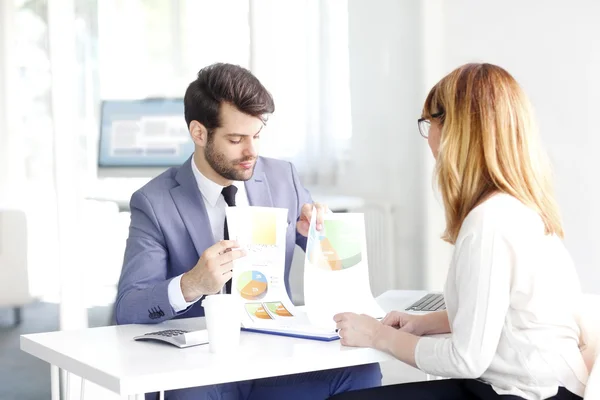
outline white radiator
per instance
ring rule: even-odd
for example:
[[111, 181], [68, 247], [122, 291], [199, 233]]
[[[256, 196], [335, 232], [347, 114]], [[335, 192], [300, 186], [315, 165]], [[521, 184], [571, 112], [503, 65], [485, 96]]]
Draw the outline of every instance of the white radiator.
[[368, 259], [370, 282], [371, 287], [374, 297], [393, 287], [395, 281], [394, 242], [394, 220], [393, 205], [386, 203], [367, 202], [365, 206], [355, 211], [364, 213], [366, 230]]

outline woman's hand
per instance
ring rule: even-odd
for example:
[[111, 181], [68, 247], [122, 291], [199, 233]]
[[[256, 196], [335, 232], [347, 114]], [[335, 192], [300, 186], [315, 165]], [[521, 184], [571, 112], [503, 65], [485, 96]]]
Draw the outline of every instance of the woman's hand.
[[425, 332], [423, 317], [422, 315], [417, 315], [409, 314], [397, 311], [393, 311], [388, 313], [381, 322], [383, 325], [390, 326], [404, 332], [410, 333], [417, 336], [422, 336]]
[[[340, 313], [334, 317], [342, 345], [357, 347], [368, 347], [377, 349], [388, 353], [400, 360], [416, 368], [415, 355], [416, 346], [420, 338], [410, 333], [397, 330], [369, 316], [350, 313]], [[395, 317], [389, 316], [388, 321], [395, 321], [396, 316], [399, 324], [405, 322], [402, 326], [406, 327], [410, 319], [415, 316], [407, 315], [407, 318], [400, 318], [400, 313], [396, 313]]]
[[381, 322], [367, 315], [360, 315], [353, 313], [341, 313], [334, 316], [334, 319], [342, 344], [346, 346], [359, 347], [375, 347], [375, 341], [379, 332], [383, 327]]

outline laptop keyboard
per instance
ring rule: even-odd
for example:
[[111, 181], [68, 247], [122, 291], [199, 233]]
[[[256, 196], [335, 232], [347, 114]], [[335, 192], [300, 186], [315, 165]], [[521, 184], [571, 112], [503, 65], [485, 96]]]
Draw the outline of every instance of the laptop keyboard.
[[433, 311], [445, 310], [446, 308], [443, 295], [442, 293], [430, 293], [423, 297], [406, 309], [406, 311], [422, 311], [426, 312]]

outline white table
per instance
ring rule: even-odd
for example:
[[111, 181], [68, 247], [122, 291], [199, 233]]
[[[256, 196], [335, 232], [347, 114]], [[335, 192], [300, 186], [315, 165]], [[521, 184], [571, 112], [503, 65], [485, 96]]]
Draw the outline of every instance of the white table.
[[[285, 375], [386, 361], [393, 358], [387, 354], [373, 349], [344, 347], [339, 341], [325, 342], [246, 332], [242, 332], [240, 349], [237, 355], [222, 356], [210, 353], [207, 345], [181, 349], [162, 343], [133, 341], [133, 337], [150, 331], [175, 328], [191, 330], [204, 329], [204, 317], [168, 321], [158, 325], [125, 325], [25, 335], [21, 335], [21, 349], [26, 352], [51, 364], [56, 375], [59, 368], [76, 375], [123, 396], [143, 399], [143, 393], [154, 392]], [[404, 309], [427, 293], [424, 291], [388, 291], [376, 299], [385, 311]], [[58, 389], [53, 387], [53, 400], [58, 400]]]

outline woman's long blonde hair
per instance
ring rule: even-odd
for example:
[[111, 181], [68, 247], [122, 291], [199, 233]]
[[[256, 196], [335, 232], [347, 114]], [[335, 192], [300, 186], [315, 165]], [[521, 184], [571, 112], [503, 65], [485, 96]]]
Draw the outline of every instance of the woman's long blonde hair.
[[500, 192], [509, 194], [539, 213], [545, 225], [546, 234], [556, 234], [563, 238], [563, 230], [557, 205], [554, 198], [551, 182], [549, 165], [539, 143], [530, 103], [521, 88], [512, 76], [502, 68], [489, 64], [466, 64], [453, 71], [432, 88], [425, 102], [422, 117], [431, 119], [433, 114], [443, 113], [441, 117], [433, 119], [441, 124], [441, 137], [436, 168], [436, 174], [445, 209], [446, 229], [442, 237], [446, 242], [455, 243], [463, 221], [471, 210], [492, 194]]

